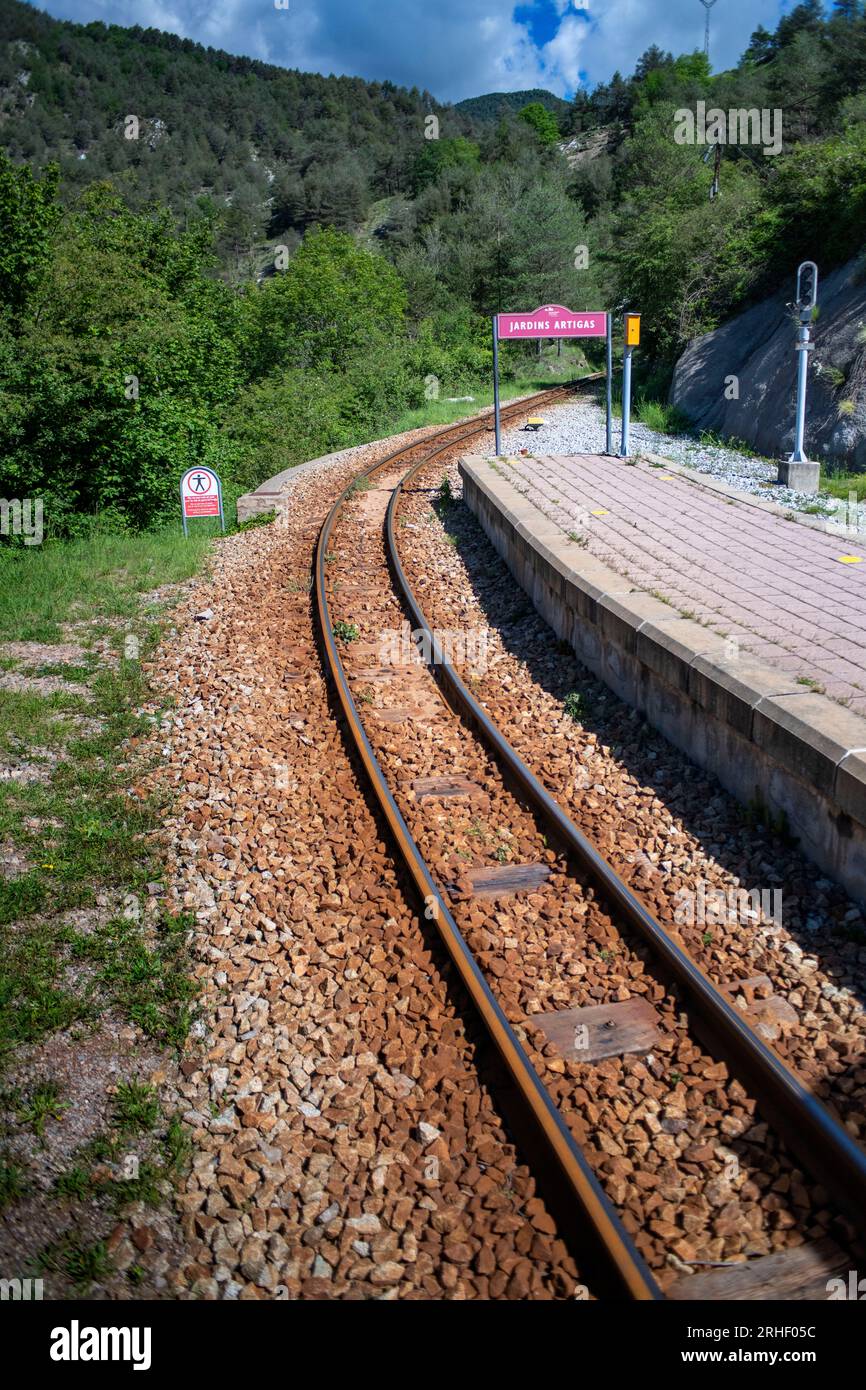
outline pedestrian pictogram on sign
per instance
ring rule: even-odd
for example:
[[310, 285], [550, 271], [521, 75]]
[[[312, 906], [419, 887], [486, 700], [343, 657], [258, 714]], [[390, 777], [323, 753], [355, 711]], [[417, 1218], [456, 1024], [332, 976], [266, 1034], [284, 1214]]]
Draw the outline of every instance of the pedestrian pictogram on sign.
[[218, 476], [213, 470], [203, 467], [197, 467], [188, 470], [182, 477], [180, 485], [184, 534], [188, 533], [188, 518], [219, 517], [222, 530], [225, 531], [222, 501], [221, 484]]

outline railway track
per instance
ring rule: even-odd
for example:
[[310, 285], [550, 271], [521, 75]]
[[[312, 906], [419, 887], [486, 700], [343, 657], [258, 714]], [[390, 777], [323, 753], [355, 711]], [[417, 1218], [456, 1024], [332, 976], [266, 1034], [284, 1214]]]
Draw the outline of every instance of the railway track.
[[[597, 1106], [588, 1093], [596, 1080], [609, 1091], [642, 1084], [642, 1061], [611, 1037], [608, 1051], [595, 1030], [659, 1026], [650, 1054], [685, 1059], [676, 1087], [703, 1094], [719, 1117], [716, 1150], [768, 1120], [773, 1128], [759, 1156], [747, 1141], [748, 1181], [765, 1202], [739, 1203], [755, 1230], [742, 1255], [782, 1254], [831, 1234], [825, 1190], [852, 1219], [840, 1234], [848, 1238], [866, 1210], [866, 1155], [629, 888], [542, 785], [481, 707], [428, 623], [405, 573], [398, 546], [400, 496], [425, 467], [483, 433], [487, 422], [463, 422], [386, 458], [355, 480], [336, 501], [320, 533], [315, 562], [316, 603], [324, 655], [350, 734], [415, 885], [516, 1088], [532, 1144], [566, 1214], [565, 1227], [594, 1271], [595, 1292], [641, 1300], [659, 1299], [671, 1281], [669, 1246], [676, 1236], [676, 1202], [689, 1203], [695, 1164], [712, 1162], [676, 1148], [679, 1116], [660, 1123], [647, 1111], [648, 1146], [666, 1157], [661, 1173], [648, 1152], [645, 1171], [624, 1170], [613, 1134], [600, 1162], [590, 1136]], [[577, 988], [582, 964], [570, 958], [569, 941], [588, 923], [604, 955], [616, 954], [620, 982], [624, 963], [631, 984], [619, 998], [594, 956], [588, 993]], [[539, 979], [555, 1002], [582, 999], [578, 1008], [552, 1010], [553, 1031], [537, 1031], [518, 982], [522, 968]], [[466, 869], [452, 847], [497, 821], [497, 864]], [[382, 633], [398, 633], [406, 615], [422, 638], [425, 661], [413, 651], [382, 661]], [[505, 409], [506, 422], [563, 396], [560, 387]], [[736, 1200], [732, 1192], [708, 1232], [737, 1226]], [[619, 1025], [630, 996], [645, 1007]], [[573, 1046], [563, 1045], [563, 1028], [573, 1028]], [[405, 702], [377, 706], [377, 694]], [[717, 1163], [708, 1179], [722, 1185]], [[622, 1101], [623, 1119], [638, 1112]], [[378, 650], [361, 639], [378, 635]]]

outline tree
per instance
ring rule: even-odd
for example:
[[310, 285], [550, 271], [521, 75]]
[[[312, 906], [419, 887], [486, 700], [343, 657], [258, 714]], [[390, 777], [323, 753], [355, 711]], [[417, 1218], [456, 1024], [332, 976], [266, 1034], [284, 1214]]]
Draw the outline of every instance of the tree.
[[798, 33], [805, 31], [817, 32], [821, 28], [824, 15], [822, 0], [803, 0], [789, 14], [780, 20], [776, 33], [776, 45], [779, 50], [792, 42]]
[[0, 496], [43, 496], [53, 527], [79, 524], [84, 514], [115, 508], [136, 525], [151, 525], [174, 507], [180, 472], [194, 463], [221, 462], [220, 415], [239, 385], [239, 322], [234, 295], [205, 273], [213, 257], [207, 223], [198, 223], [183, 235], [174, 232], [169, 214], [133, 214], [106, 187], [96, 185], [58, 226], [51, 254], [42, 261], [28, 298], [0, 328]]
[[431, 184], [437, 182], [445, 170], [463, 167], [474, 170], [478, 166], [480, 154], [478, 145], [462, 136], [425, 141], [424, 147], [415, 160], [412, 172], [412, 180], [413, 190], [416, 195]]
[[776, 44], [773, 35], [761, 24], [751, 35], [749, 45], [743, 57], [743, 62], [750, 62], [758, 65], [768, 62], [775, 56]]
[[383, 258], [356, 245], [353, 237], [325, 228], [307, 235], [285, 272], [268, 281], [258, 294], [255, 337], [259, 337], [256, 352], [258, 373], [287, 362], [315, 369], [345, 364], [383, 338], [401, 332], [406, 309], [406, 292], [395, 269]]
[[644, 313], [647, 347], [666, 360], [677, 354], [691, 336], [716, 326], [732, 301], [745, 294], [758, 277], [761, 261], [760, 248], [748, 235], [759, 206], [759, 182], [751, 164], [730, 162], [726, 167], [724, 197], [710, 201], [707, 195], [708, 178], [700, 147], [676, 145], [669, 137], [674, 108], [658, 106], [641, 120], [623, 150], [623, 190], [629, 190], [613, 219], [605, 252], [612, 262], [612, 295]]
[[14, 313], [21, 310], [36, 285], [49, 257], [51, 240], [61, 215], [56, 202], [58, 171], [56, 166], [49, 166], [40, 178], [36, 178], [27, 167], [15, 167], [5, 154], [0, 151], [0, 303]]
[[539, 102], [534, 102], [526, 105], [518, 113], [518, 117], [532, 127], [536, 132], [542, 144], [547, 145], [552, 145], [558, 142], [560, 134], [555, 115]]
[[641, 81], [651, 72], [669, 65], [673, 62], [671, 53], [666, 53], [654, 43], [648, 48], [637, 62], [634, 75], [636, 80]]

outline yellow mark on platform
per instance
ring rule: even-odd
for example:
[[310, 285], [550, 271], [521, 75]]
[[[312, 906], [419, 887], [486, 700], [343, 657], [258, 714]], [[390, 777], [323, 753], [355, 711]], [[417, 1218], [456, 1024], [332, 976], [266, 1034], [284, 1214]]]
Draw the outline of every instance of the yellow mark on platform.
[[676, 475], [660, 475], [659, 480], [662, 481], [672, 481], [676, 479]]
[[854, 564], [861, 563], [865, 557], [853, 555], [844, 555], [836, 558], [843, 564]]
[[594, 516], [603, 516], [609, 514], [608, 510], [604, 509], [596, 509], [592, 510], [590, 514]]

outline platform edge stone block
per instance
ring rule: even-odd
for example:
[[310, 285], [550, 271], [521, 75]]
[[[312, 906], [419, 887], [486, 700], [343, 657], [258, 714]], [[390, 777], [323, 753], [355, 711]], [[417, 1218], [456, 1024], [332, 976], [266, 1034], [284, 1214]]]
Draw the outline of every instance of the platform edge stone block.
[[636, 653], [639, 630], [646, 624], [655, 620], [660, 623], [670, 617], [671, 609], [651, 595], [639, 590], [635, 590], [621, 597], [614, 594], [605, 595], [598, 603], [600, 624], [605, 635], [622, 646], [630, 654]]
[[347, 450], [340, 450], [296, 465], [279, 473], [261, 484], [252, 492], [239, 496], [236, 503], [238, 524], [271, 511], [280, 512], [285, 506], [292, 488], [297, 481], [308, 473], [338, 461], [346, 454]]
[[837, 766], [834, 796], [841, 812], [850, 817], [856, 822], [866, 824], [866, 752], [850, 752]]
[[808, 783], [828, 796], [833, 796], [837, 765], [852, 751], [866, 750], [866, 721], [823, 696], [811, 693], [765, 697], [754, 709], [753, 737], [756, 744], [785, 766], [800, 780]]
[[763, 698], [799, 693], [801, 689], [795, 678], [748, 655], [721, 659], [700, 655], [691, 666], [689, 690], [692, 696], [709, 714], [724, 721], [748, 738], [752, 737], [753, 711]]
[[636, 654], [638, 659], [672, 685], [684, 691], [689, 690], [690, 670], [693, 662], [701, 656], [724, 655], [725, 639], [687, 618], [671, 617], [663, 620], [644, 622], [637, 635]]

